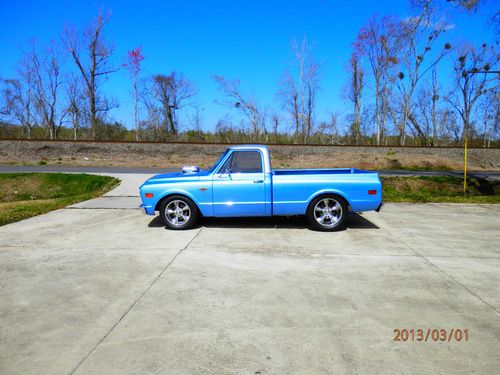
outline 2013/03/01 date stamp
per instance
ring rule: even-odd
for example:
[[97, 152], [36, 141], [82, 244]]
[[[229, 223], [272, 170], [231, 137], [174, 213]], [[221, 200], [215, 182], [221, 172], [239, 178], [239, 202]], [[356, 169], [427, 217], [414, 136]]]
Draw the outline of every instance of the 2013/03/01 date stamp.
[[407, 329], [393, 329], [394, 335], [393, 341], [400, 341], [405, 342], [409, 341], [426, 342], [450, 342], [454, 341], [456, 342], [469, 341], [469, 329], [459, 329], [455, 328], [449, 329], [439, 329], [435, 328], [433, 329], [429, 328], [425, 329]]

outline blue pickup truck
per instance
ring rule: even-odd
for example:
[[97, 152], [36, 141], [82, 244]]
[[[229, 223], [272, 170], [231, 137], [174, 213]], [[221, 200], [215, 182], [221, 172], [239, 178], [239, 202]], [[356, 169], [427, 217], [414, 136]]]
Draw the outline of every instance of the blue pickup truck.
[[181, 172], [157, 175], [149, 179], [140, 187], [141, 207], [147, 215], [154, 215], [157, 210], [166, 227], [173, 229], [189, 229], [195, 224], [200, 215], [207, 217], [240, 217], [305, 215], [311, 226], [316, 230], [331, 231], [344, 227], [349, 211], [356, 212], [375, 210], [380, 210], [382, 203], [382, 187], [378, 173], [351, 168], [347, 169], [324, 169], [272, 170], [269, 149], [261, 145], [241, 145], [228, 148], [208, 171], [195, 167], [184, 167]]

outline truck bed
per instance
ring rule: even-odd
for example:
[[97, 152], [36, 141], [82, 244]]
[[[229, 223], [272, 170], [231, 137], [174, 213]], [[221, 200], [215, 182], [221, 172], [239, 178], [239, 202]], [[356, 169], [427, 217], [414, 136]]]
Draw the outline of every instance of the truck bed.
[[369, 171], [353, 168], [334, 168], [332, 169], [281, 169], [273, 170], [273, 175], [303, 175], [322, 174], [320, 175], [327, 174], [357, 174], [376, 173]]
[[354, 168], [338, 168], [336, 169], [285, 169], [272, 171], [272, 202], [274, 215], [294, 215], [300, 213], [304, 213], [310, 200], [319, 193], [330, 194], [336, 194], [344, 198], [354, 212], [374, 210], [380, 206], [382, 190], [381, 183], [377, 172], [367, 171]]

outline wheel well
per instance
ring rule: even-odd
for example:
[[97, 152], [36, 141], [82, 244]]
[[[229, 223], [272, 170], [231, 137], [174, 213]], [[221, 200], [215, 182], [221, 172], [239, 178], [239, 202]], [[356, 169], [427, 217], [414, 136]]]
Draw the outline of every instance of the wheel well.
[[188, 196], [184, 194], [178, 193], [171, 193], [173, 194], [169, 194], [163, 197], [156, 203], [155, 207], [155, 211], [159, 211], [159, 207], [163, 201], [173, 196], [178, 196], [183, 197], [190, 200], [195, 206], [198, 211], [199, 215], [202, 216], [202, 213], [196, 202]]
[[331, 196], [336, 197], [342, 199], [346, 204], [349, 210], [351, 207], [349, 201], [343, 196], [341, 194], [335, 193], [322, 193], [313, 197], [310, 201], [307, 208], [308, 209], [313, 201], [318, 198], [323, 197], [328, 197], [326, 196], [333, 197]]

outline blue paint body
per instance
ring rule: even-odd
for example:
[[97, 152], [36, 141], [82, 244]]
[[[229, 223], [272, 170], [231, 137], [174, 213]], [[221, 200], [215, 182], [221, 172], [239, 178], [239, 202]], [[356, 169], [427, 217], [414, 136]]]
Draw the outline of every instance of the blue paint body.
[[[344, 169], [271, 170], [269, 150], [266, 146], [256, 145], [243, 145], [229, 148], [209, 171], [183, 172], [157, 175], [147, 180], [139, 189], [142, 201], [141, 208], [149, 215], [154, 215], [162, 199], [172, 195], [183, 195], [190, 198], [197, 206], [204, 217], [232, 217], [304, 215], [310, 202], [320, 194], [336, 194], [341, 196], [347, 201], [353, 212], [376, 210], [382, 205], [382, 187], [378, 173], [349, 168]], [[262, 173], [225, 173], [220, 169], [233, 153], [242, 151], [259, 151], [262, 163]], [[153, 194], [153, 198], [146, 198], [145, 193]], [[377, 194], [369, 194], [368, 190], [375, 190]]]

